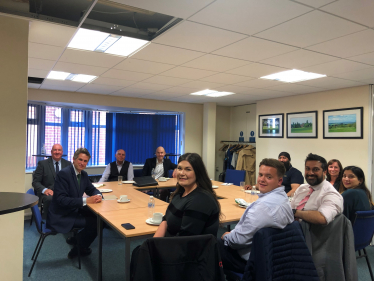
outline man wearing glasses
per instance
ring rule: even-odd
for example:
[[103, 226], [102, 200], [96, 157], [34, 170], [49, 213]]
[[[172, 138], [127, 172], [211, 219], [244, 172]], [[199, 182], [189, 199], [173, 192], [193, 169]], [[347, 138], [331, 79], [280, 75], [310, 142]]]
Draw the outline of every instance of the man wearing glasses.
[[308, 183], [302, 185], [297, 189], [291, 202], [291, 207], [293, 210], [295, 218], [300, 219], [313, 224], [328, 224], [333, 221], [335, 217], [343, 212], [343, 198], [329, 182], [325, 180], [327, 165], [325, 158], [315, 154], [309, 153], [305, 161], [305, 179]]

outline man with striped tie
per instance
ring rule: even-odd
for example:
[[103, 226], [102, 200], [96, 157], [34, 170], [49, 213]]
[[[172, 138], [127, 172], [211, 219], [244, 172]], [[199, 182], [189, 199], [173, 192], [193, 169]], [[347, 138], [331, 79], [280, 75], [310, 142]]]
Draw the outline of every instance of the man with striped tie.
[[297, 189], [291, 202], [291, 206], [293, 210], [295, 218], [300, 219], [315, 224], [328, 224], [333, 221], [335, 217], [343, 212], [343, 198], [329, 182], [325, 180], [327, 169], [327, 163], [325, 158], [315, 154], [309, 153], [305, 161], [305, 172], [304, 176], [308, 184], [303, 184]]

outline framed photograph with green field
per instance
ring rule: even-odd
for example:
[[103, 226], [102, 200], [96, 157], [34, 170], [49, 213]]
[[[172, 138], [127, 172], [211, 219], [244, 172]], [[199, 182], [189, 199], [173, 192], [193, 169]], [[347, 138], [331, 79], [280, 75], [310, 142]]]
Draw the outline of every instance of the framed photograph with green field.
[[263, 138], [283, 138], [284, 115], [282, 112], [281, 114], [263, 115], [259, 115], [259, 124], [258, 137]]
[[323, 138], [336, 139], [363, 139], [363, 107], [357, 107], [355, 108], [348, 108], [329, 110], [323, 110]]
[[318, 120], [317, 116], [319, 111], [309, 111], [307, 112], [301, 112], [287, 113], [287, 138], [318, 138]]

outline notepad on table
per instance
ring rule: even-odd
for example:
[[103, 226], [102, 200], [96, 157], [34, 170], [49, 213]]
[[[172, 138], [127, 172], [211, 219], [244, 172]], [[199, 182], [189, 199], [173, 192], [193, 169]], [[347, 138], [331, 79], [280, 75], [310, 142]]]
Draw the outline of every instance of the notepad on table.
[[118, 199], [117, 196], [113, 195], [105, 195], [104, 198], [104, 200], [114, 200]]

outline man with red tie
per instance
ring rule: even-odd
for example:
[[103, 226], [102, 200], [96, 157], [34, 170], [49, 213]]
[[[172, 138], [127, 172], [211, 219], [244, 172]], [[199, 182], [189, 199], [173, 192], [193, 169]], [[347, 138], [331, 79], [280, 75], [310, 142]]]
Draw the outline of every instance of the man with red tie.
[[329, 182], [325, 180], [327, 169], [327, 163], [325, 158], [315, 154], [309, 153], [305, 161], [305, 174], [304, 174], [307, 184], [302, 185], [297, 189], [291, 202], [291, 206], [293, 210], [295, 218], [300, 219], [315, 224], [328, 224], [333, 221], [335, 217], [343, 212], [343, 198]]

